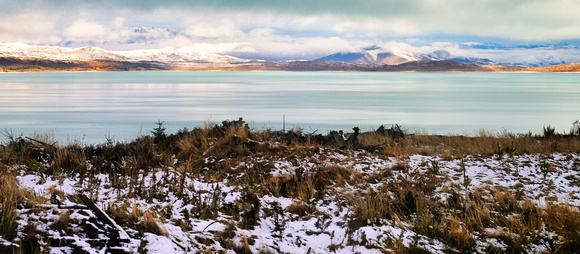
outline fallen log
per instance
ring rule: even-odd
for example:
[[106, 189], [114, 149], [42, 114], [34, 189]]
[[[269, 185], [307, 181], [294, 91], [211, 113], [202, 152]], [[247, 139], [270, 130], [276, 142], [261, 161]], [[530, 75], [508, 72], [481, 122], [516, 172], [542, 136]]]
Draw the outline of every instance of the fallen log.
[[107, 244], [107, 250], [112, 251], [119, 252], [123, 250], [121, 243], [130, 243], [131, 239], [127, 233], [111, 218], [93, 203], [88, 197], [83, 194], [78, 194], [79, 199], [91, 210], [92, 210], [98, 219], [105, 224], [110, 226], [108, 231], [110, 239]]

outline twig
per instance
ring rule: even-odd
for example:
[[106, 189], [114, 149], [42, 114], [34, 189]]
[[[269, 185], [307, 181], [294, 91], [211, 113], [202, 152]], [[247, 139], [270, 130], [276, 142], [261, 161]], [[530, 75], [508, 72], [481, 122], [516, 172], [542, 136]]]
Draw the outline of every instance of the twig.
[[213, 222], [207, 225], [202, 231], [203, 232], [210, 226], [217, 222], [218, 221], [213, 221]]
[[43, 145], [48, 146], [52, 148], [56, 148], [55, 147], [54, 145], [58, 142], [52, 143], [54, 144], [49, 144], [45, 142], [34, 139], [29, 137], [24, 137], [27, 139], [38, 143]]

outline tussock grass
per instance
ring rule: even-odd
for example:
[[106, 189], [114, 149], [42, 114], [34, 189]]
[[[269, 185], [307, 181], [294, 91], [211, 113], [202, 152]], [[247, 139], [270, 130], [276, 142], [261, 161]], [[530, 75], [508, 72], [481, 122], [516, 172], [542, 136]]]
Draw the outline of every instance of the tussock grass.
[[153, 215], [148, 210], [143, 216], [137, 225], [137, 229], [144, 232], [148, 232], [159, 235], [167, 236], [169, 235], [167, 231], [168, 230], [164, 228], [163, 224], [153, 217]]
[[16, 221], [18, 217], [18, 214], [16, 210], [18, 205], [24, 201], [25, 197], [25, 193], [20, 187], [16, 178], [12, 173], [3, 170], [0, 173], [0, 236], [2, 236], [6, 239], [11, 239], [16, 236]]
[[573, 253], [580, 250], [580, 213], [577, 208], [572, 207], [565, 205], [552, 205], [547, 208], [543, 217], [547, 227], [548, 228], [555, 231], [560, 237], [554, 247], [554, 252], [559, 253]]
[[54, 153], [54, 161], [53, 166], [55, 170], [59, 171], [63, 169], [69, 171], [78, 172], [84, 175], [86, 171], [87, 165], [87, 160], [84, 148], [77, 144], [64, 147], [57, 147]]
[[54, 229], [65, 231], [70, 229], [70, 220], [71, 222], [70, 216], [70, 212], [68, 211], [66, 211], [60, 215], [59, 218], [50, 226]]
[[383, 225], [389, 220], [394, 219], [400, 211], [394, 206], [394, 202], [387, 189], [383, 188], [377, 191], [370, 189], [368, 189], [363, 193], [356, 195], [350, 195], [346, 197], [352, 205], [353, 212], [349, 222], [349, 228], [356, 229], [363, 226], [372, 225]]

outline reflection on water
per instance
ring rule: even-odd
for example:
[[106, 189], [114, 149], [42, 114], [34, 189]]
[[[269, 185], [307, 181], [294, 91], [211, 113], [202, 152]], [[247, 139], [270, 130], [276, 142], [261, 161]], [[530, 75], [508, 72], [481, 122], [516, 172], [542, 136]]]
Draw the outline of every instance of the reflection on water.
[[548, 73], [348, 73], [326, 72], [117, 72], [109, 73], [0, 73], [0, 128], [27, 135], [33, 132], [52, 133], [60, 140], [80, 139], [89, 143], [103, 143], [109, 134], [119, 140], [127, 140], [148, 133], [160, 118], [172, 133], [179, 128], [201, 126], [205, 122], [244, 118], [256, 128], [281, 129], [284, 115], [288, 126], [299, 126], [307, 132], [325, 133], [332, 129], [350, 130], [354, 125], [368, 131], [384, 124], [389, 125], [397, 123], [409, 129], [425, 130], [431, 133], [468, 133], [481, 129], [516, 132], [536, 132], [549, 123], [560, 131], [567, 131], [573, 121], [580, 118], [580, 75]]

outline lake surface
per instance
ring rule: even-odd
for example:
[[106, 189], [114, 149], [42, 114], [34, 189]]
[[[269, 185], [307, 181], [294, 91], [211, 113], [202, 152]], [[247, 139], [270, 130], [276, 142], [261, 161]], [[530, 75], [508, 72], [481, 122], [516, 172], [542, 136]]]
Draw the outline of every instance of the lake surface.
[[472, 134], [481, 129], [519, 133], [540, 133], [544, 125], [553, 125], [558, 132], [568, 132], [574, 120], [580, 119], [580, 74], [562, 73], [377, 73], [355, 72], [105, 72], [99, 73], [78, 72], [74, 73], [0, 73], [0, 130], [30, 136], [36, 133], [47, 134], [63, 142], [105, 143], [107, 136], [120, 141], [127, 141], [150, 133], [158, 120], [164, 121], [169, 133], [185, 127], [189, 129], [206, 123], [243, 118], [255, 129], [268, 128], [282, 130], [285, 116], [287, 129], [299, 127], [308, 133], [315, 131], [325, 134], [329, 131], [342, 129], [349, 132], [355, 125], [366, 131], [385, 125], [399, 124], [406, 130], [442, 134]]

